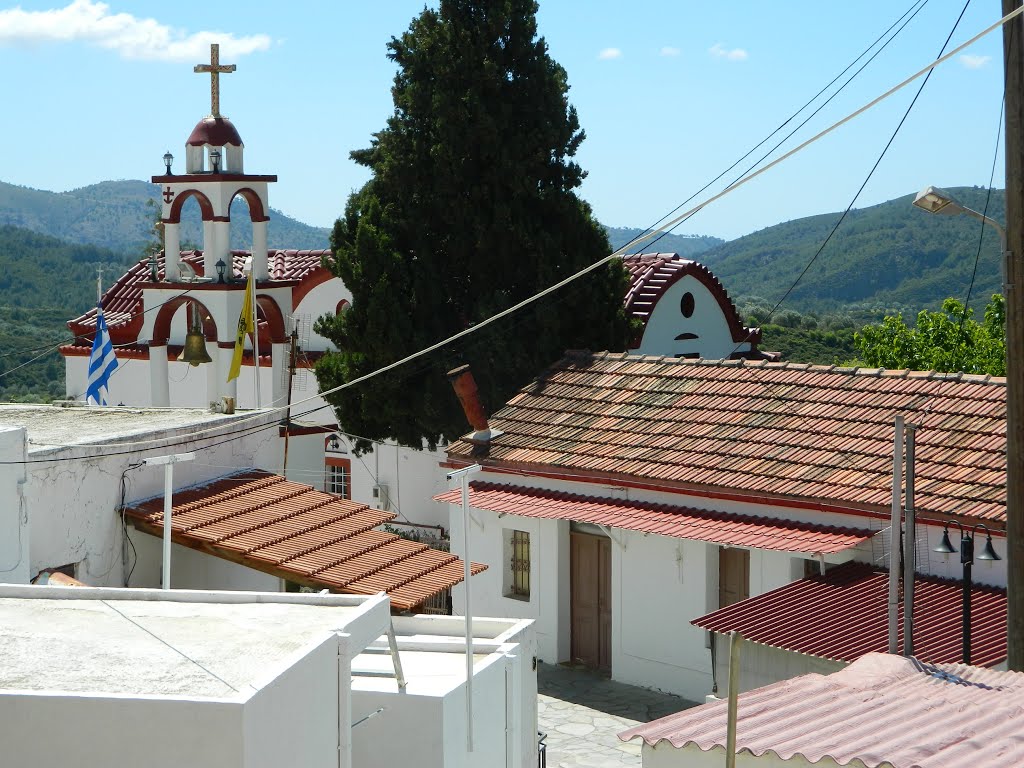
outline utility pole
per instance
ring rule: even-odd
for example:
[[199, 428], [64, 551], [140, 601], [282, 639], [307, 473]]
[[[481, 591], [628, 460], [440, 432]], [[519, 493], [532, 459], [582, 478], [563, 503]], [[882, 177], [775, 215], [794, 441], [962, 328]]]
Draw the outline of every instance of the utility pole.
[[[1008, 666], [1009, 670], [1024, 671], [1024, 463], [1022, 453], [1024, 449], [1024, 362], [1024, 275], [1021, 268], [1021, 258], [1024, 253], [1024, 102], [1021, 91], [1024, 86], [1024, 22], [1019, 14], [1003, 26], [1005, 118], [1006, 249], [1006, 362], [1007, 366], [1006, 497], [1007, 567], [1008, 579], [1008, 620], [1007, 624]], [[1004, 16], [1016, 10], [1021, 4], [1021, 0], [1002, 0], [1002, 12]]]

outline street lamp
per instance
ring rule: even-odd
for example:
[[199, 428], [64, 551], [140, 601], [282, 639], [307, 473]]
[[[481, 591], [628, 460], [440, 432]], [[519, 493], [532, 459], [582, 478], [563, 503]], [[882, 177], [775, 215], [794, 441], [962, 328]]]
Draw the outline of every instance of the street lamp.
[[979, 220], [995, 229], [1000, 239], [1003, 273], [1005, 284], [1007, 254], [1006, 235], [1005, 228], [996, 221], [981, 213], [963, 205], [947, 192], [934, 186], [930, 186], [917, 194], [913, 202], [914, 206], [930, 213], [949, 215], [965, 214]]
[[[994, 549], [990, 532], [986, 525], [978, 522], [968, 534], [959, 522], [952, 521], [961, 531], [960, 559], [963, 571], [962, 591], [962, 647], [963, 663], [971, 664], [971, 569], [975, 559], [985, 561], [997, 561], [1001, 559]], [[947, 522], [940, 542], [933, 551], [944, 554], [951, 554], [957, 552], [950, 541]], [[986, 531], [987, 540], [980, 554], [974, 556], [974, 541], [979, 527]]]
[[165, 165], [166, 169], [166, 174], [171, 176], [171, 167], [174, 157], [168, 150], [163, 156], [163, 161]]
[[215, 265], [218, 275], [218, 284], [225, 284], [225, 272], [227, 266], [223, 259], [219, 259]]

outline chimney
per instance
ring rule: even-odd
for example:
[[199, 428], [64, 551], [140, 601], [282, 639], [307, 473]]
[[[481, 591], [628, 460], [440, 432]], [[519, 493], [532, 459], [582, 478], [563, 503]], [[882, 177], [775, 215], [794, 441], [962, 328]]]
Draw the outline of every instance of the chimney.
[[498, 430], [490, 430], [488, 423], [475, 381], [469, 365], [465, 364], [448, 372], [447, 377], [460, 401], [466, 417], [474, 432], [465, 437], [470, 441], [488, 444], [491, 438], [501, 434]]

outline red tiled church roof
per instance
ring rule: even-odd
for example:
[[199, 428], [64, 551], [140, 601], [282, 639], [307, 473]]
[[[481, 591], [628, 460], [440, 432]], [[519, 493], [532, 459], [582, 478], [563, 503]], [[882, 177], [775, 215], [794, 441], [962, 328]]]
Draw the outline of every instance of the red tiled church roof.
[[626, 311], [643, 323], [633, 346], [638, 346], [655, 305], [670, 287], [687, 275], [692, 275], [705, 285], [717, 301], [725, 316], [735, 343], [749, 342], [753, 351], [761, 340], [761, 329], [745, 327], [734, 303], [721, 283], [707, 267], [698, 262], [684, 258], [675, 253], [647, 253], [623, 256], [623, 263], [630, 275], [630, 285], [625, 298]]
[[[253, 469], [175, 493], [173, 498], [172, 541], [294, 582], [355, 594], [387, 592], [395, 609], [409, 610], [463, 580], [463, 562], [455, 556], [374, 528], [395, 518], [395, 514], [371, 508], [262, 471]], [[126, 508], [126, 518], [138, 529], [161, 537], [163, 531], [163, 501], [161, 496]], [[474, 575], [487, 567], [474, 562], [470, 568]]]
[[[788, 520], [701, 510], [670, 505], [590, 496], [481, 482], [470, 482], [470, 505], [474, 508], [528, 517], [568, 520], [725, 545], [810, 554], [832, 554], [846, 550], [870, 538], [874, 531], [818, 525]], [[457, 489], [433, 497], [438, 502], [461, 504], [461, 491]]]
[[[115, 282], [103, 295], [104, 316], [114, 344], [126, 344], [136, 341], [149, 341], [137, 339], [142, 327], [143, 297], [142, 285], [150, 281], [150, 263], [147, 258], [134, 265]], [[271, 281], [299, 281], [322, 278], [328, 271], [322, 264], [323, 257], [330, 254], [330, 250], [269, 250], [268, 265]], [[67, 326], [77, 338], [78, 345], [89, 345], [94, 334], [97, 311], [95, 307], [79, 317], [68, 321]], [[243, 270], [251, 252], [236, 250], [232, 252], [232, 276], [239, 280], [244, 279]], [[191, 266], [200, 277], [204, 275], [203, 251], [182, 251], [181, 260]], [[164, 253], [157, 255], [158, 278], [164, 279]]]
[[[887, 652], [888, 572], [863, 563], [848, 563], [828, 571], [825, 575], [812, 576], [721, 609], [691, 622], [700, 628], [725, 634], [735, 630], [753, 642], [828, 659], [851, 662], [868, 652]], [[962, 582], [920, 575], [915, 579], [914, 622], [914, 651], [917, 658], [934, 663], [950, 663], [962, 660], [962, 627], [961, 620]], [[980, 666], [994, 666], [1006, 659], [1007, 590], [975, 584], [972, 589], [972, 662]], [[898, 623], [902, 648], [902, 600]]]
[[478, 461], [519, 470], [638, 482], [674, 490], [732, 494], [758, 501], [773, 499], [887, 515], [890, 502], [893, 422], [898, 413], [917, 426], [916, 506], [919, 514], [983, 519], [1000, 529], [1005, 520], [1005, 379], [979, 376], [856, 369], [758, 362], [685, 360], [618, 354], [570, 353], [520, 392], [490, 419], [491, 427], [501, 431], [485, 448], [465, 440], [454, 441], [447, 454], [454, 461]]

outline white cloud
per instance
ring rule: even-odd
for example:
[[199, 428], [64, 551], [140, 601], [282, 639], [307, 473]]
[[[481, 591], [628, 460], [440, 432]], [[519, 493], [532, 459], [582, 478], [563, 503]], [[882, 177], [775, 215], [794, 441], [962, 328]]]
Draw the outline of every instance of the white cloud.
[[742, 61], [748, 59], [748, 53], [745, 49], [739, 48], [730, 49], [726, 48], [720, 43], [717, 43], [709, 49], [709, 53], [716, 58], [722, 58], [731, 61]]
[[667, 57], [672, 57], [679, 56], [681, 52], [680, 48], [669, 46], [665, 46], [660, 49], [659, 55]]
[[602, 60], [610, 60], [622, 58], [622, 51], [617, 48], [605, 48], [598, 54], [598, 58]]
[[958, 57], [965, 68], [972, 69], [981, 69], [991, 60], [991, 56], [987, 55], [979, 55], [963, 54]]
[[215, 31], [201, 31], [190, 34], [163, 24], [152, 18], [140, 18], [127, 13], [111, 13], [109, 5], [91, 0], [74, 0], [63, 8], [40, 11], [26, 11], [18, 6], [0, 11], [0, 44], [40, 44], [73, 42], [78, 41], [114, 51], [126, 59], [194, 62], [207, 60], [210, 43], [220, 43], [222, 60], [228, 61], [232, 58], [268, 49], [272, 38], [263, 34], [240, 37]]

